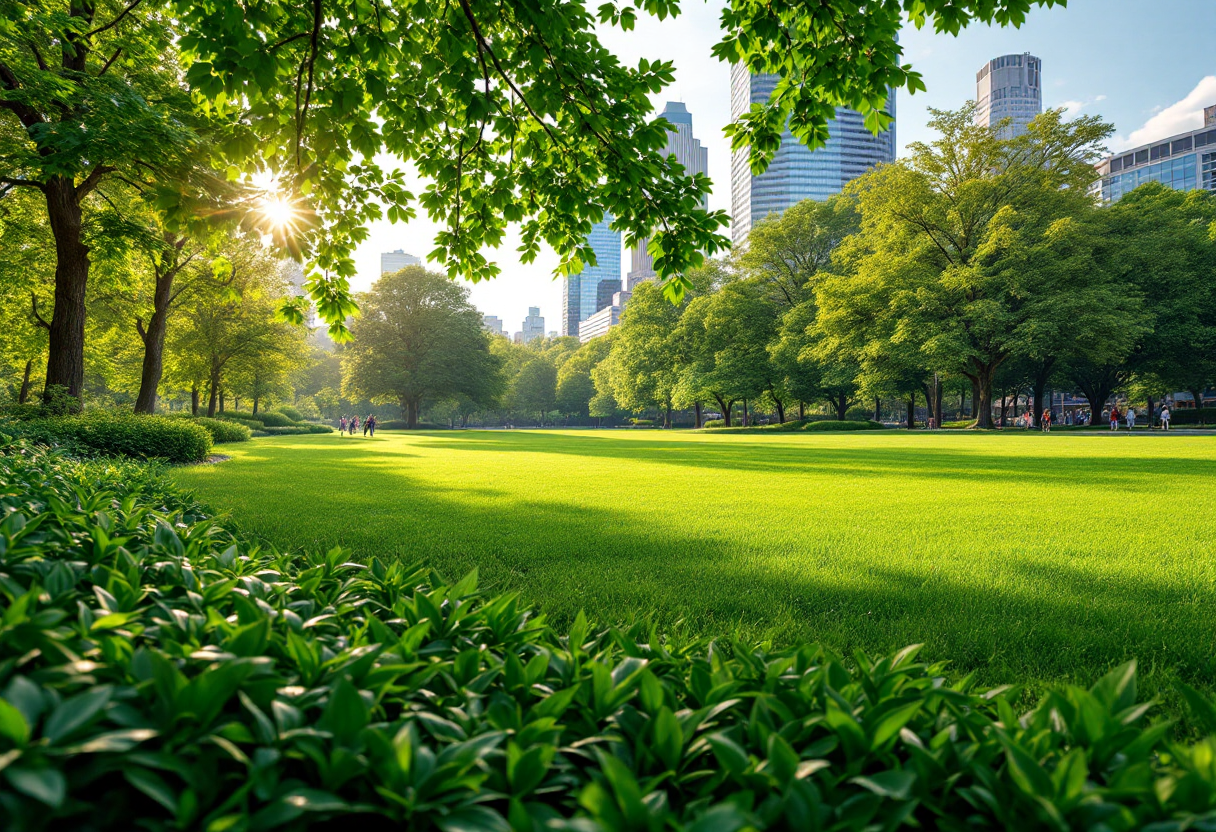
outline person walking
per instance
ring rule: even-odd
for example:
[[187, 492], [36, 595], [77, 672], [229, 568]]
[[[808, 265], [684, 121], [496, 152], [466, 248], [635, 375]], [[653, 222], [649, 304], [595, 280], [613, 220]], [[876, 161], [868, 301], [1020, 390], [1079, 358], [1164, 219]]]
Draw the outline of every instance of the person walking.
[[1132, 431], [1135, 425], [1136, 417], [1134, 408], [1129, 405], [1126, 415], [1126, 424], [1129, 431]]
[[1109, 418], [1111, 430], [1117, 432], [1118, 429], [1119, 413], [1117, 406], [1111, 406]]
[[1160, 418], [1163, 431], [1169, 431], [1170, 415], [1170, 411], [1168, 405], [1164, 405], [1160, 413]]
[[366, 437], [369, 431], [371, 423], [371, 417], [370, 415], [364, 419], [363, 426], [363, 435]]
[[370, 435], [373, 439], [377, 423], [376, 417], [373, 414], [369, 416], [367, 421], [370, 429]]
[[1041, 416], [1041, 428], [1042, 432], [1050, 432], [1052, 420], [1052, 413], [1050, 409], [1045, 409]]
[[347, 420], [345, 416], [341, 416], [339, 422], [340, 420], [340, 435], [345, 434], [347, 429]]
[[356, 416], [352, 416], [350, 424], [350, 433], [352, 436], [356, 434], [359, 428], [359, 419], [356, 414]]

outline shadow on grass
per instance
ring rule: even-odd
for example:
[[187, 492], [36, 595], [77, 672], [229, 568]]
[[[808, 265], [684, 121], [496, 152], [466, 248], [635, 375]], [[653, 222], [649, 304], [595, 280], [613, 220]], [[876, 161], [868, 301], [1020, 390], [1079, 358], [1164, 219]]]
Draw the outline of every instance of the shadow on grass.
[[[220, 504], [232, 509], [241, 526], [285, 549], [345, 547], [357, 558], [377, 557], [424, 563], [453, 578], [477, 567], [487, 592], [517, 591], [562, 625], [583, 608], [599, 621], [650, 620], [667, 629], [681, 623], [696, 634], [771, 640], [779, 644], [815, 640], [847, 652], [859, 647], [875, 654], [923, 641], [929, 659], [951, 659], [960, 671], [978, 670], [983, 683], [1091, 681], [1115, 663], [1137, 657], [1150, 695], [1176, 675], [1210, 690], [1216, 610], [1211, 584], [1192, 586], [1154, 574], [1125, 574], [1133, 564], [1112, 557], [1111, 568], [1094, 573], [1092, 548], [1070, 549], [1063, 534], [1058, 551], [1000, 555], [988, 552], [960, 560], [956, 551], [914, 562], [897, 539], [865, 557], [836, 550], [835, 535], [801, 541], [801, 548], [777, 553], [744, 537], [723, 536], [696, 525], [676, 531], [623, 508], [581, 505], [533, 496], [517, 487], [438, 485], [417, 477], [401, 444], [384, 453], [377, 443], [309, 444], [308, 476], [284, 475], [298, 448], [267, 445], [254, 449], [226, 473]], [[1010, 457], [932, 449], [769, 449], [779, 460], [764, 464], [745, 445], [732, 448], [673, 440], [629, 442], [625, 451], [590, 437], [529, 436], [524, 440], [470, 434], [426, 443], [430, 447], [539, 452], [661, 461], [678, 465], [780, 472], [810, 468], [873, 476], [952, 476], [955, 465], [981, 468], [958, 476], [1032, 477], [1062, 482], [1072, 476], [1123, 487], [1147, 477], [1146, 489], [1167, 465], [1171, 476], [1211, 476], [1213, 464], [1194, 460]], [[1073, 556], [1087, 560], [1085, 568], [1072, 565]]]

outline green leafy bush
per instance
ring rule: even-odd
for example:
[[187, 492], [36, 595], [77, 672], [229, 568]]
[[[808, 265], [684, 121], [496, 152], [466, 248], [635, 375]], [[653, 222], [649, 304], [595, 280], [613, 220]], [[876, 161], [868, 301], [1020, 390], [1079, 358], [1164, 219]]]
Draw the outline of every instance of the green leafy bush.
[[297, 423], [305, 421], [303, 416], [300, 411], [293, 407], [288, 405], [282, 405], [275, 409], [276, 412], [285, 416], [292, 421]]
[[0, 420], [9, 421], [25, 421], [38, 418], [44, 415], [41, 408], [38, 404], [30, 403], [14, 403], [0, 404]]
[[826, 420], [809, 422], [801, 429], [809, 431], [844, 431], [877, 430], [885, 429], [883, 424], [869, 420], [865, 421], [849, 421]]
[[[711, 419], [703, 422], [703, 428], [720, 428], [725, 427], [725, 419]], [[732, 419], [732, 426], [742, 425], [739, 419]]]
[[249, 440], [251, 435], [251, 429], [247, 426], [234, 421], [214, 419], [203, 417], [198, 417], [194, 421], [208, 430], [214, 443], [244, 442]]
[[1170, 410], [1171, 420], [1171, 425], [1216, 425], [1216, 408], [1187, 409], [1179, 408]]
[[218, 414], [215, 419], [242, 425], [254, 431], [262, 430], [265, 426], [260, 420], [249, 419], [234, 417], [224, 414]]
[[267, 435], [296, 435], [319, 434], [326, 434], [334, 432], [334, 429], [326, 425], [316, 425], [309, 424], [305, 425], [293, 425], [281, 427], [275, 427], [267, 426], [261, 432]]
[[252, 418], [262, 422], [265, 427], [289, 427], [294, 425], [295, 421], [281, 413], [265, 411], [260, 411], [257, 415]]
[[3, 432], [9, 435], [25, 438], [37, 443], [60, 446], [79, 455], [117, 455], [140, 459], [160, 458], [173, 463], [185, 463], [203, 461], [211, 451], [212, 436], [208, 429], [192, 420], [152, 415], [138, 415], [117, 411], [93, 410], [79, 415], [42, 418], [6, 425]]
[[630, 422], [633, 426], [640, 427], [649, 427], [655, 425], [655, 420], [642, 418], [631, 418]]
[[[24, 445], [0, 453], [0, 828], [14, 832], [66, 829], [300, 830], [353, 822], [371, 829], [540, 830], [943, 829], [1183, 830], [1212, 828], [1216, 821], [1216, 737], [1188, 745], [1169, 741], [1169, 723], [1146, 724], [1152, 703], [1137, 703], [1135, 665], [1120, 666], [1088, 690], [1068, 687], [1052, 692], [1029, 713], [1016, 713], [1017, 689], [976, 692], [969, 680], [946, 684], [942, 666], [917, 662], [915, 647], [875, 661], [859, 653], [851, 664], [815, 645], [773, 653], [736, 643], [711, 646], [662, 638], [652, 630], [594, 630], [582, 616], [560, 634], [511, 596], [488, 598], [477, 594], [475, 573], [454, 584], [399, 563], [350, 564], [338, 549], [324, 556], [284, 556], [243, 541], [151, 470], [128, 463], [82, 463]], [[1181, 690], [1205, 730], [1216, 730], [1216, 706], [1188, 687]]]
[[[744, 427], [739, 426], [730, 428], [718, 427], [714, 433], [752, 433], [763, 432], [767, 433], [776, 432], [790, 432], [803, 429], [806, 423], [802, 420], [793, 420], [782, 423], [774, 423]], [[721, 420], [712, 420], [721, 424]], [[705, 427], [711, 427], [707, 422]]]

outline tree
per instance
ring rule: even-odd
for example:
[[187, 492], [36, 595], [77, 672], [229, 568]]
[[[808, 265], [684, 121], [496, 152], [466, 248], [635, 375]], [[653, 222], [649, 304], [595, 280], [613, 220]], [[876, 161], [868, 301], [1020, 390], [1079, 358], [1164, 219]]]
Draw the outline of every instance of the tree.
[[514, 381], [514, 399], [518, 407], [538, 414], [538, 423], [543, 425], [546, 414], [557, 408], [557, 372], [552, 363], [544, 357], [534, 359], [523, 367]]
[[[428, 4], [268, 0], [234, 14], [230, 0], [68, 0], [66, 14], [57, 0], [4, 1], [0, 48], [0, 159], [0, 188], [26, 187], [42, 191], [57, 242], [56, 298], [47, 379], [78, 393], [83, 373], [84, 302], [89, 256], [79, 231], [91, 197], [107, 178], [158, 193], [159, 207], [188, 209], [197, 178], [181, 172], [195, 164], [240, 175], [268, 171], [277, 176], [302, 222], [274, 231], [295, 254], [312, 258], [307, 290], [336, 339], [346, 338], [345, 320], [356, 310], [349, 293], [353, 249], [371, 219], [408, 220], [419, 203], [442, 228], [434, 254], [454, 273], [481, 279], [498, 273], [481, 251], [501, 243], [508, 223], [522, 222], [524, 259], [534, 258], [543, 240], [558, 250], [564, 274], [595, 258], [585, 239], [592, 224], [611, 211], [629, 246], [649, 236], [657, 270], [678, 299], [687, 270], [727, 243], [717, 232], [727, 217], [700, 208], [710, 181], [686, 172], [664, 153], [666, 122], [653, 117], [650, 98], [673, 80], [671, 63], [644, 60], [628, 68], [601, 46], [588, 8], [556, 0]], [[712, 52], [719, 59], [783, 77], [767, 103], [754, 105], [729, 131], [736, 149], [750, 145], [752, 169], [762, 171], [786, 128], [814, 148], [823, 144], [838, 105], [857, 109], [876, 133], [891, 122], [884, 105], [890, 88], [924, 89], [919, 75], [902, 62], [897, 33], [906, 20], [953, 34], [973, 20], [1019, 25], [1029, 8], [1057, 0], [899, 0], [858, 10], [855, 0], [829, 0], [816, 4], [733, 0], [723, 16], [723, 36]], [[598, 22], [631, 29], [639, 8], [604, 3]], [[419, 199], [406, 190], [400, 169], [409, 164], [431, 183]], [[679, 11], [675, 2], [642, 4], [659, 18]], [[300, 303], [286, 302], [283, 313], [301, 316]], [[390, 169], [378, 160], [396, 156]]]
[[601, 337], [592, 339], [578, 348], [560, 368], [557, 378], [557, 408], [565, 414], [576, 417], [593, 415], [589, 410], [591, 401], [596, 394], [595, 384], [592, 378], [592, 370], [609, 355], [616, 333], [620, 330], [614, 329], [609, 332], [613, 337]]
[[489, 336], [482, 330], [480, 313], [468, 302], [468, 290], [441, 275], [413, 265], [393, 274], [383, 275], [360, 300], [363, 312], [352, 324], [354, 339], [342, 356], [343, 394], [349, 398], [361, 397], [399, 402], [409, 429], [416, 429], [422, 402], [462, 394], [477, 402], [489, 403], [501, 392], [500, 359], [491, 354]]
[[636, 413], [650, 407], [665, 409], [664, 427], [670, 428], [673, 396], [678, 379], [677, 354], [672, 338], [682, 310], [664, 299], [661, 287], [647, 280], [636, 287], [622, 315], [619, 330], [612, 348], [614, 366], [613, 381], [613, 395], [619, 407]]
[[818, 302], [837, 333], [863, 318], [856, 310], [866, 310], [870, 337], [920, 353], [926, 366], [959, 372], [971, 381], [977, 427], [991, 427], [992, 381], [997, 369], [1012, 356], [1027, 352], [1048, 322], [1067, 322], [1073, 311], [1068, 269], [1038, 267], [1066, 254], [1074, 228], [1069, 221], [1092, 207], [1088, 189], [1096, 175], [1093, 165], [1113, 127], [1089, 116], [1065, 123], [1059, 110], [1038, 116], [1022, 137], [1004, 140], [997, 131], [974, 124], [971, 103], [956, 112], [934, 111], [930, 124], [941, 136], [931, 144], [912, 144], [910, 159], [876, 169], [849, 186], [858, 199], [862, 230], [845, 244], [844, 256], [854, 264], [853, 273], [824, 281]]

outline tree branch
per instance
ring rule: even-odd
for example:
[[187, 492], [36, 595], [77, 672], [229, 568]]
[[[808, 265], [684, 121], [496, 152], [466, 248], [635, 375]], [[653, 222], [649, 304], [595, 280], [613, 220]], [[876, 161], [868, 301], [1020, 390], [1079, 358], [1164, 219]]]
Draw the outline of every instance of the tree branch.
[[38, 300], [35, 293], [31, 291], [32, 311], [32, 315], [37, 325], [49, 331], [51, 327], [49, 323], [40, 315], [38, 308]]
[[85, 33], [84, 37], [88, 38], [114, 27], [126, 17], [132, 11], [141, 4], [142, 0], [134, 0], [124, 8], [114, 20], [107, 24], [89, 31]]
[[38, 48], [37, 43], [32, 39], [27, 40], [27, 44], [35, 57], [37, 64], [42, 71], [47, 71], [48, 67], [43, 56]]
[[118, 57], [122, 51], [122, 47], [118, 47], [111, 57], [106, 61], [96, 77], [102, 77], [109, 68]]
[[142, 341], [146, 344], [148, 335], [140, 316], [136, 316], [135, 321], [135, 327]]
[[35, 181], [15, 178], [4, 177], [0, 177], [0, 182], [10, 187], [26, 187], [40, 190], [44, 190], [43, 184]]
[[74, 190], [74, 194], [77, 202], [94, 189], [95, 189], [105, 175], [117, 169], [112, 166], [97, 164], [80, 184]]

